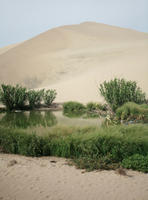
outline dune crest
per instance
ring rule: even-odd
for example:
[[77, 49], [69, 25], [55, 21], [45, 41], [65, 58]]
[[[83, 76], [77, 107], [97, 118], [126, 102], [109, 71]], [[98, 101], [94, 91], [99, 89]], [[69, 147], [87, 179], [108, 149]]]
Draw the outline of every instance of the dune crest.
[[2, 82], [14, 84], [19, 83], [31, 88], [40, 88], [44, 87], [49, 88], [54, 88], [58, 91], [57, 101], [61, 101], [75, 100], [83, 102], [93, 101], [97, 101], [101, 100], [98, 90], [98, 85], [105, 80], [108, 80], [115, 77], [122, 77], [127, 79], [136, 80], [146, 93], [148, 93], [148, 81], [147, 77], [148, 73], [148, 33], [144, 33], [128, 29], [92, 22], [86, 22], [76, 25], [64, 26], [52, 29], [18, 45], [6, 51], [0, 50], [0, 67], [1, 71], [0, 76], [0, 82]]

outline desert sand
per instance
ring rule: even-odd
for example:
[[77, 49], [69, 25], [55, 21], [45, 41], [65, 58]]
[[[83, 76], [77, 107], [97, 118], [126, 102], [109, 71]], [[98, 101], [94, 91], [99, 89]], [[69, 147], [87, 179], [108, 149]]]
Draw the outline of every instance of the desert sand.
[[76, 25], [64, 26], [52, 29], [24, 42], [8, 48], [2, 48], [0, 51], [0, 83], [12, 83], [14, 84], [19, 83], [31, 88], [40, 88], [44, 87], [49, 88], [56, 89], [58, 94], [56, 101], [61, 102], [71, 100], [75, 100], [83, 102], [94, 101], [102, 101], [98, 89], [99, 84], [105, 80], [109, 80], [115, 77], [128, 79], [137, 81], [139, 86], [148, 94], [148, 44], [148, 33], [144, 33], [133, 30], [92, 22], [86, 22]]
[[127, 176], [120, 175], [115, 171], [104, 171], [86, 172], [83, 170], [77, 169], [73, 166], [67, 165], [66, 159], [51, 157], [34, 158], [15, 155], [0, 154], [0, 199], [3, 200], [70, 200], [126, 200], [148, 200], [148, 174], [145, 174], [133, 171], [127, 171]]

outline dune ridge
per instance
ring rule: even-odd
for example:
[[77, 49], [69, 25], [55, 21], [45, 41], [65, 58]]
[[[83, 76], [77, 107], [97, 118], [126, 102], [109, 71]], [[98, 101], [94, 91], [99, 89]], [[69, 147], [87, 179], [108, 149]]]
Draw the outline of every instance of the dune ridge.
[[0, 82], [14, 84], [18, 83], [26, 86], [30, 88], [41, 88], [43, 87], [56, 89], [58, 93], [57, 101], [61, 102], [71, 100], [75, 100], [83, 102], [94, 101], [102, 101], [98, 91], [99, 84], [114, 77], [136, 80], [146, 93], [148, 94], [148, 81], [147, 77], [148, 73], [148, 33], [144, 33], [133, 30], [92, 22], [86, 22], [76, 25], [64, 26], [52, 29], [45, 32], [8, 50], [0, 54], [0, 67], [1, 71], [0, 76]]

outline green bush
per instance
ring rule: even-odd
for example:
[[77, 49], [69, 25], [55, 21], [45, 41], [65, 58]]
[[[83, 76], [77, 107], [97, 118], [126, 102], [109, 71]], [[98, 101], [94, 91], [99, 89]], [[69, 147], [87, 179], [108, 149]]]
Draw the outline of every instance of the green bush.
[[[4, 152], [11, 153], [26, 155], [31, 156], [58, 156], [75, 159], [79, 167], [83, 167], [89, 169], [115, 169], [121, 164], [125, 167], [147, 172], [148, 166], [144, 163], [144, 159], [148, 160], [147, 159], [148, 151], [148, 125], [133, 125], [127, 126], [123, 126], [119, 126], [106, 128], [96, 129], [92, 128], [86, 129], [70, 129], [71, 134], [66, 133], [66, 132], [58, 127], [58, 133], [56, 133], [53, 128], [46, 137], [29, 134], [23, 131], [5, 128], [0, 127], [0, 147]], [[136, 158], [133, 159], [134, 154], [139, 154], [142, 164], [140, 162], [135, 164]], [[130, 168], [129, 159], [132, 164]], [[132, 167], [136, 165], [136, 168]]]
[[91, 112], [97, 110], [97, 103], [92, 102], [88, 102], [90, 103], [87, 103], [86, 107], [87, 111]]
[[148, 155], [146, 156], [144, 156], [139, 154], [135, 154], [131, 156], [122, 160], [122, 164], [121, 162], [122, 167], [129, 169], [131, 169], [144, 172], [148, 172]]
[[2, 91], [0, 87], [0, 104], [2, 100]]
[[107, 104], [103, 104], [99, 103], [90, 102], [88, 103], [87, 103], [86, 107], [87, 111], [91, 111], [89, 112], [97, 110], [103, 111], [107, 111]]
[[57, 90], [47, 90], [44, 94], [44, 103], [48, 106], [50, 106], [55, 99], [57, 94], [56, 91]]
[[146, 105], [139, 105], [135, 103], [131, 102], [127, 102], [129, 103], [126, 103], [120, 107], [116, 110], [116, 116], [118, 120], [127, 120], [125, 121], [133, 120], [145, 122], [148, 122], [148, 105], [146, 109]]
[[2, 103], [6, 106], [7, 110], [11, 110], [10, 111], [14, 109], [23, 109], [25, 105], [27, 98], [26, 92], [26, 88], [24, 88], [18, 85], [14, 86], [2, 84], [1, 87], [2, 87], [1, 94], [1, 99]]
[[84, 105], [78, 102], [69, 101], [69, 102], [64, 103], [63, 107], [63, 111], [64, 115], [71, 116], [80, 116], [85, 113], [85, 111], [86, 109]]
[[44, 89], [36, 91], [35, 90], [31, 90], [27, 92], [27, 97], [29, 104], [30, 108], [32, 108], [36, 107], [40, 105], [43, 99], [44, 93]]
[[101, 103], [97, 104], [97, 107], [99, 110], [106, 111], [108, 110], [107, 105], [108, 104], [99, 104]]
[[137, 88], [137, 83], [134, 81], [127, 81], [123, 79], [119, 79], [115, 78], [115, 79], [108, 82], [105, 81], [103, 84], [100, 84], [100, 89], [99, 89], [101, 94], [105, 99], [107, 103], [111, 106], [112, 110], [114, 111], [119, 107], [125, 103], [128, 102], [134, 102], [138, 104], [141, 104], [146, 102], [145, 93], [143, 93], [141, 89], [138, 86]]

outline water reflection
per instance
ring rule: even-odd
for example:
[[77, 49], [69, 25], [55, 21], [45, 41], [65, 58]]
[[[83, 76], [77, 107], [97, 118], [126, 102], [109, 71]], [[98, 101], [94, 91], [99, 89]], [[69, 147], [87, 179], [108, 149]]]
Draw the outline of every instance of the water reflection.
[[[104, 119], [94, 118], [87, 119], [81, 118], [69, 118], [63, 115], [64, 114], [60, 111], [51, 112], [51, 111], [30, 111], [25, 112], [11, 113], [0, 114], [0, 126], [11, 128], [15, 128], [28, 129], [28, 128], [32, 131], [38, 131], [43, 130], [41, 132], [47, 128], [52, 127], [56, 125], [60, 126], [79, 127], [95, 126], [97, 127], [101, 125]], [[47, 131], [46, 129], [45, 133]]]
[[38, 111], [31, 111], [29, 112], [11, 113], [7, 113], [2, 117], [0, 121], [0, 125], [3, 126], [11, 128], [21, 128], [25, 129], [29, 127], [34, 127], [39, 126], [46, 127], [50, 127], [57, 124], [57, 120], [54, 114], [49, 111], [44, 112]]

